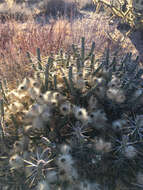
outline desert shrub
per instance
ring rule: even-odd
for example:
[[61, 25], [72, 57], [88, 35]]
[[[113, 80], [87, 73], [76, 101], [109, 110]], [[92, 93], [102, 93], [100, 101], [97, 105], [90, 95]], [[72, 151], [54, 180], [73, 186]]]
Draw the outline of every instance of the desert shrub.
[[25, 22], [28, 20], [41, 18], [43, 16], [49, 21], [50, 18], [53, 17], [55, 18], [53, 19], [57, 19], [62, 16], [63, 17], [73, 19], [83, 15], [79, 12], [79, 10], [77, 5], [78, 4], [71, 0], [66, 1], [64, 0], [46, 0], [42, 1], [32, 1], [20, 2], [22, 1], [14, 2], [16, 1], [4, 3], [3, 2], [0, 6], [0, 20], [3, 22], [5, 22], [9, 20], [15, 20], [21, 22]]
[[95, 5], [93, 5], [93, 0], [81, 0], [83, 1], [79, 0], [76, 0], [77, 3], [80, 9], [86, 9], [90, 10], [88, 9], [95, 10]]
[[23, 22], [21, 23], [28, 21], [26, 20], [30, 20], [32, 16], [32, 13], [30, 9], [23, 5], [20, 5], [13, 3], [11, 7], [10, 7], [5, 3], [4, 3], [0, 5], [0, 20], [2, 23], [6, 23], [5, 22], [14, 20], [19, 22]]
[[82, 15], [79, 12], [77, 5], [74, 0], [47, 0], [49, 1], [44, 1], [37, 4], [36, 6], [36, 8], [37, 6], [40, 11], [41, 9], [40, 14], [44, 14], [43, 13], [48, 16], [52, 16], [52, 17], [56, 18], [60, 16], [69, 17], [67, 18], [72, 18]]

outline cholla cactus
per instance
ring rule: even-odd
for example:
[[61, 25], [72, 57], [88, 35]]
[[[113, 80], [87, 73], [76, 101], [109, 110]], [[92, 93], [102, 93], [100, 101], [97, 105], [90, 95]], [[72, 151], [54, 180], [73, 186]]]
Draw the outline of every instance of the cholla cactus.
[[13, 169], [17, 169], [22, 168], [24, 167], [24, 163], [21, 157], [17, 154], [16, 154], [12, 156], [9, 161], [10, 165]]
[[[96, 5], [96, 11], [98, 12], [100, 9], [102, 4], [103, 7], [109, 7], [113, 15], [113, 16], [117, 16], [121, 19], [123, 20], [121, 21], [130, 25], [132, 29], [142, 29], [143, 25], [142, 24], [143, 16], [142, 18], [142, 13], [141, 13], [143, 9], [142, 2], [142, 1], [138, 0], [140, 1], [130, 0], [124, 1], [118, 0], [120, 1], [112, 0], [114, 1], [100, 0], [93, 0], [93, 1]], [[109, 13], [109, 9], [107, 9], [108, 11]], [[128, 31], [127, 35], [129, 33]]]
[[74, 114], [77, 120], [82, 121], [80, 122], [85, 123], [89, 122], [89, 117], [87, 112], [85, 108], [75, 107], [74, 110]]
[[[27, 183], [30, 179], [31, 183], [30, 181], [30, 187], [35, 183], [35, 179], [37, 182], [37, 180], [39, 181], [40, 179], [44, 179], [44, 174], [45, 176], [44, 171], [49, 169], [47, 169], [47, 168], [49, 164], [53, 161], [53, 159], [49, 159], [49, 154], [48, 156], [49, 149], [44, 150], [40, 155], [37, 150], [36, 156], [37, 154], [37, 158], [33, 158], [34, 161], [36, 161], [36, 163], [31, 162], [27, 160], [24, 160], [24, 162], [28, 164], [30, 166], [34, 168], [30, 174], [27, 179]], [[45, 154], [47, 154], [47, 159], [43, 158], [45, 157]]]
[[37, 190], [50, 190], [50, 188], [47, 182], [45, 181], [40, 181], [37, 186]]
[[112, 145], [111, 144], [110, 142], [105, 142], [101, 139], [97, 139], [96, 141], [95, 139], [95, 147], [97, 151], [106, 152], [110, 152], [111, 150]]
[[122, 119], [118, 119], [120, 120], [116, 120], [112, 122], [112, 126], [113, 130], [117, 131], [115, 132], [121, 131], [125, 128], [123, 127], [127, 125], [127, 121]]
[[97, 110], [99, 111], [91, 112], [90, 115], [90, 121], [93, 126], [94, 127], [98, 129], [104, 129], [106, 126], [107, 119], [106, 115], [103, 110]]
[[71, 185], [72, 182], [72, 184], [76, 183], [76, 180], [78, 180], [78, 175], [76, 169], [74, 167], [74, 162], [70, 154], [62, 154], [64, 155], [60, 155], [57, 160], [57, 164], [59, 169], [59, 180], [63, 182], [64, 182], [68, 181]]
[[[96, 190], [105, 189], [114, 190], [117, 185], [116, 178], [127, 189], [131, 189], [134, 184], [141, 183], [141, 177], [142, 169], [139, 167], [142, 162], [142, 141], [143, 131], [142, 125], [143, 121], [142, 112], [142, 69], [137, 67], [138, 63], [137, 59], [132, 61], [130, 53], [115, 65], [116, 54], [111, 61], [108, 48], [102, 59], [97, 61], [94, 52], [95, 43], [93, 43], [90, 51], [86, 54], [85, 47], [84, 38], [82, 38], [81, 49], [72, 44], [73, 53], [55, 55], [55, 56], [43, 58], [40, 54], [40, 49], [37, 50], [37, 61], [32, 62], [35, 68], [35, 78], [25, 78], [18, 87], [17, 89], [6, 92], [1, 85], [1, 90], [3, 97], [3, 101], [0, 101], [1, 121], [1, 147], [4, 146], [2, 153], [5, 153], [4, 149], [8, 150], [7, 161], [8, 165], [5, 176], [9, 173], [9, 177], [13, 179], [16, 173], [21, 171], [24, 175], [24, 184], [28, 185], [27, 190], [38, 189], [50, 189], [54, 190], [61, 189], [77, 189]], [[15, 172], [15, 174], [9, 172], [9, 170]], [[122, 174], [126, 174], [126, 179]]]

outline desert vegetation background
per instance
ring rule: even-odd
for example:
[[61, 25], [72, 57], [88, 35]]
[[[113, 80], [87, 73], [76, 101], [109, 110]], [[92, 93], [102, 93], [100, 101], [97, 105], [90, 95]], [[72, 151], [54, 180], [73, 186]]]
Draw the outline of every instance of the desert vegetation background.
[[[131, 51], [135, 55], [140, 54], [140, 51], [134, 42], [133, 44], [131, 40], [128, 36], [123, 41], [123, 33], [117, 29], [117, 22], [113, 25], [109, 25], [108, 19], [109, 20], [108, 16], [103, 13], [95, 14], [95, 8], [91, 0], [45, 0], [41, 1], [35, 0], [20, 1], [8, 0], [3, 0], [0, 4], [0, 73], [1, 79], [6, 79], [10, 85], [14, 86], [17, 80], [21, 80], [23, 78], [28, 75], [32, 75], [32, 70], [31, 66], [27, 60], [26, 53], [29, 52], [34, 56], [36, 55], [36, 49], [40, 48], [42, 56], [44, 56], [48, 54], [58, 52], [61, 48], [65, 51], [70, 51], [71, 44], [74, 43], [79, 44], [81, 36], [85, 36], [87, 49], [89, 44], [95, 40], [96, 44], [95, 52], [99, 57], [110, 42], [110, 47], [113, 52], [118, 49], [119, 51], [119, 56], [127, 52]], [[140, 40], [136, 39], [140, 42]]]

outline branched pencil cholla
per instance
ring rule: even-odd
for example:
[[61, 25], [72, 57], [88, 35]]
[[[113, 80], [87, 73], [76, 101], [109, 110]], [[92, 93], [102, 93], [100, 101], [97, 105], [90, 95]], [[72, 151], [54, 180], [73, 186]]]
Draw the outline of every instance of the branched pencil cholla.
[[84, 134], [90, 131], [90, 127], [89, 129], [88, 126], [80, 123], [78, 120], [75, 124], [75, 126], [72, 125], [72, 128], [73, 132], [71, 134], [75, 137], [80, 141], [83, 141], [87, 139], [89, 137], [85, 135]]
[[[135, 62], [134, 69], [127, 64], [132, 62], [131, 54], [127, 54], [125, 58], [117, 61], [116, 59], [117, 55], [109, 56], [109, 47], [107, 48], [103, 58], [96, 60], [94, 53], [95, 43], [93, 42], [90, 50], [86, 54], [85, 39], [83, 37], [80, 50], [74, 43], [72, 46], [73, 51], [66, 54], [60, 52], [58, 55], [53, 55], [46, 57], [44, 62], [39, 48], [37, 50], [37, 61], [33, 63], [36, 68], [34, 78], [25, 78], [18, 87], [12, 93], [2, 91], [4, 102], [4, 106], [1, 105], [1, 114], [5, 120], [1, 129], [4, 129], [4, 135], [0, 140], [0, 154], [4, 156], [6, 151], [8, 159], [3, 163], [4, 159], [0, 155], [0, 169], [7, 164], [9, 168], [0, 175], [0, 183], [2, 183], [1, 179], [7, 182], [13, 179], [19, 184], [22, 182], [13, 177], [20, 174], [24, 176], [22, 185], [28, 186], [28, 190], [32, 190], [36, 188], [40, 190], [43, 188], [54, 190], [71, 190], [76, 189], [83, 190], [104, 189], [113, 190], [118, 189], [118, 184], [121, 184], [121, 189], [131, 190], [134, 184], [142, 183], [142, 175], [143, 145], [142, 141], [143, 129], [143, 118], [142, 113], [143, 101], [141, 101], [142, 96], [142, 68], [137, 67], [138, 59], [132, 60]], [[78, 80], [74, 80], [77, 76], [83, 79], [85, 83], [79, 86], [75, 84]], [[124, 84], [128, 75], [133, 79]], [[11, 188], [8, 182], [8, 188]]]
[[[37, 149], [36, 156], [37, 154], [36, 159], [33, 157], [30, 158], [35, 162], [27, 161], [29, 160], [24, 160], [25, 163], [28, 164], [27, 167], [31, 167], [32, 169], [31, 173], [30, 174], [27, 178], [27, 183], [30, 179], [30, 183], [29, 185], [30, 187], [35, 184], [35, 180], [37, 183], [40, 179], [44, 179], [46, 174], [45, 172], [50, 170], [55, 169], [50, 167], [49, 168], [50, 163], [55, 159], [49, 159], [50, 155], [50, 149], [49, 148], [45, 149], [40, 155]], [[46, 155], [46, 159], [45, 157]]]
[[128, 123], [129, 123], [126, 128], [127, 128], [129, 134], [134, 138], [140, 140], [138, 141], [142, 141], [143, 139], [143, 115], [136, 115], [136, 117], [134, 113], [134, 118], [132, 119], [128, 118]]

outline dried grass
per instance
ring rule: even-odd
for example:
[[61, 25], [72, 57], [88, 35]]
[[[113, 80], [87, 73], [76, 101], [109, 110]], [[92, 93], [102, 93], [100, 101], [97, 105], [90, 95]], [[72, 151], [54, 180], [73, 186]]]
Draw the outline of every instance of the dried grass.
[[[109, 26], [107, 17], [95, 14], [96, 13], [90, 13], [90, 16], [81, 19], [71, 20], [70, 21], [62, 17], [57, 20], [51, 19], [49, 23], [44, 25], [36, 24], [34, 20], [30, 20], [24, 23], [19, 23], [15, 21], [9, 21], [0, 24], [0, 53], [1, 57], [0, 64], [1, 69], [0, 70], [1, 79], [7, 79], [12, 87], [16, 84], [17, 79], [22, 80], [26, 75], [31, 75], [32, 71], [31, 65], [28, 61], [26, 54], [27, 51], [31, 52], [32, 54], [36, 56], [36, 49], [40, 48], [42, 56], [52, 53], [57, 53], [61, 48], [67, 51], [71, 49], [71, 44], [75, 43], [80, 45], [81, 36], [85, 36], [86, 40], [86, 48], [88, 49], [89, 46], [94, 40], [96, 44], [95, 55], [100, 57], [109, 43], [110, 43], [110, 48], [113, 53], [119, 48], [119, 55], [123, 55], [124, 53], [132, 51], [136, 56], [137, 50], [128, 38], [124, 42], [120, 42], [123, 36], [118, 30], [118, 33], [115, 41], [110, 38], [108, 34], [116, 33], [116, 26]], [[45, 20], [43, 16], [43, 24]]]

